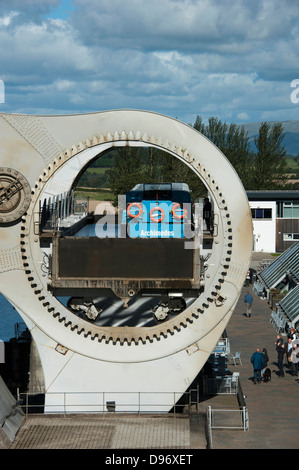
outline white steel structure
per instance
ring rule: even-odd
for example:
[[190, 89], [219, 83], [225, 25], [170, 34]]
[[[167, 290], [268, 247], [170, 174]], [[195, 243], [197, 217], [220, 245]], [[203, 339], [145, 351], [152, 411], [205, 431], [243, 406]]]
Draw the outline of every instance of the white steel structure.
[[[192, 128], [174, 119], [150, 112], [133, 110], [119, 110], [80, 115], [42, 116], [0, 114], [0, 290], [18, 311], [26, 323], [38, 350], [44, 374], [46, 411], [60, 411], [65, 403], [69, 405], [68, 410], [75, 412], [74, 401], [82, 407], [99, 399], [89, 393], [104, 393], [104, 401], [116, 401], [116, 411], [133, 409], [131, 393], [158, 392], [144, 397], [146, 410], [168, 411], [171, 407], [170, 398], [177, 391], [176, 399], [188, 388], [208, 358], [230, 319], [239, 296], [249, 265], [252, 249], [252, 222], [247, 196], [235, 171], [224, 155], [206, 138]], [[184, 311], [171, 320], [153, 327], [101, 327], [79, 318], [62, 305], [47, 289], [48, 282], [39, 241], [39, 205], [42, 200], [69, 190], [78, 173], [91, 160], [108, 148], [127, 145], [158, 147], [181, 160], [190, 167], [205, 184], [212, 198], [218, 229], [214, 236], [213, 248], [205, 274], [204, 292]], [[99, 402], [99, 409], [105, 405]], [[153, 407], [146, 407], [151, 402]]]

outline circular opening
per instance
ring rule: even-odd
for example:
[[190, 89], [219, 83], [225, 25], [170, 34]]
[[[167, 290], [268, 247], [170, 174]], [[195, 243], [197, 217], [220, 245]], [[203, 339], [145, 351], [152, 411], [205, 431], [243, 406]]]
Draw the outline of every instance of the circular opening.
[[[198, 176], [186, 163], [175, 156], [155, 147], [126, 147], [110, 148], [95, 156], [77, 172], [70, 189], [61, 200], [43, 201], [43, 213], [48, 215], [43, 220], [42, 234], [49, 230], [59, 234], [59, 240], [68, 238], [74, 241], [89, 239], [90, 243], [97, 237], [99, 224], [105, 232], [105, 238], [113, 239], [119, 235], [119, 228], [123, 222], [123, 210], [127, 209], [127, 213], [139, 226], [139, 235], [130, 238], [138, 238], [143, 229], [141, 218], [145, 214], [147, 221], [160, 227], [166, 217], [169, 224], [170, 217], [178, 228], [191, 220], [185, 215], [189, 212], [184, 205], [189, 203], [193, 219], [195, 215], [195, 209], [199, 207], [202, 214], [204, 206], [204, 199], [207, 195], [207, 189]], [[140, 286], [140, 276], [135, 279], [130, 278], [130, 282], [125, 287], [125, 292], [121, 293], [112, 288], [82, 288], [82, 283], [69, 288], [63, 287], [49, 288], [60, 303], [76, 316], [99, 326], [125, 326], [150, 327], [173, 318], [190, 306], [201, 292], [199, 288], [193, 291], [190, 284], [189, 289], [170, 287], [160, 288], [156, 286], [152, 288]], [[76, 266], [83, 265], [88, 269], [95, 262], [91, 251], [83, 258], [79, 256], [80, 250], [73, 249], [67, 262], [71, 263], [77, 257]], [[121, 204], [120, 196], [132, 195], [135, 189], [137, 201], [125, 200], [125, 209]], [[157, 242], [157, 236], [145, 235], [147, 246]], [[201, 227], [211, 243], [211, 226]], [[174, 190], [174, 183], [182, 183], [188, 187], [188, 191], [180, 191], [177, 186]], [[181, 233], [170, 238], [185, 238]], [[142, 196], [138, 190], [140, 185], [144, 186]], [[145, 265], [142, 277], [146, 278], [147, 272]], [[70, 229], [75, 223], [78, 227], [75, 231]], [[46, 256], [44, 266], [47, 270], [48, 260]], [[137, 254], [131, 260], [132, 265], [136, 260]], [[133, 213], [133, 203], [137, 210]], [[122, 272], [125, 277], [125, 270], [123, 265]], [[153, 205], [149, 211], [149, 202]], [[69, 212], [65, 208], [72, 206]], [[130, 236], [126, 227], [126, 236]], [[61, 216], [64, 209], [66, 216]], [[111, 258], [111, 265], [116, 261]], [[89, 276], [85, 271], [83, 277]], [[109, 281], [112, 276], [107, 274]]]

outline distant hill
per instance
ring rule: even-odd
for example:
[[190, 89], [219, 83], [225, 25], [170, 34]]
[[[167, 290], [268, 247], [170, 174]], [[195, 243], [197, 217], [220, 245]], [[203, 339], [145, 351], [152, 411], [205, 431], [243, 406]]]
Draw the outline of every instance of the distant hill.
[[[299, 155], [299, 120], [292, 120], [288, 121], [281, 121], [284, 127], [285, 137], [284, 142], [286, 149], [288, 155], [294, 156]], [[248, 134], [253, 149], [255, 150], [254, 137], [258, 135], [259, 129], [261, 122], [254, 123], [245, 123], [244, 127]], [[275, 123], [271, 121], [270, 124]]]

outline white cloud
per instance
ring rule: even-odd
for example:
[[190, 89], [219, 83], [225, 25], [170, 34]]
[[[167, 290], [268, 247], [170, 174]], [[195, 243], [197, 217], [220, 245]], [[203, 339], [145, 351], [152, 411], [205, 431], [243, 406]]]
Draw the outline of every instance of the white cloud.
[[0, 18], [0, 27], [3, 26], [8, 26], [12, 23], [11, 22], [15, 16], [18, 16], [18, 12], [14, 11], [12, 11], [7, 14], [1, 17]]
[[72, 89], [75, 83], [69, 80], [63, 80], [59, 79], [55, 81], [54, 80], [54, 85], [56, 88], [58, 92], [63, 91], [63, 92], [68, 91]]
[[[177, 117], [188, 123], [200, 113], [206, 120], [211, 114], [226, 120], [261, 120], [266, 114], [278, 119], [288, 119], [288, 115], [299, 116], [299, 105], [295, 106], [290, 99], [290, 82], [298, 77], [299, 49], [299, 5], [293, 2], [291, 9], [287, 0], [238, 0], [152, 0], [148, 2], [137, 0], [72, 0], [73, 13], [63, 19], [56, 18], [60, 5], [59, 0], [1, 0], [0, 8], [0, 77], [6, 84], [6, 99], [0, 110], [7, 112], [67, 112], [85, 112], [105, 109], [130, 108], [148, 109]], [[49, 16], [55, 7], [55, 19]]]
[[244, 122], [248, 122], [250, 118], [248, 114], [245, 112], [240, 112], [242, 113], [238, 113], [237, 116], [238, 120]]

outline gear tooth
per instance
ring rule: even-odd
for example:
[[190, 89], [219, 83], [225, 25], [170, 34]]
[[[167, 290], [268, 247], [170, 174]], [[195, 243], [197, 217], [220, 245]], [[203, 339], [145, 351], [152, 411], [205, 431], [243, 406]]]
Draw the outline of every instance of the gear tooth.
[[104, 342], [105, 342], [105, 335], [103, 334], [101, 335], [97, 335], [98, 337], [98, 342], [101, 342], [99, 343]]
[[170, 329], [168, 329], [167, 332], [169, 334], [172, 336], [174, 335], [174, 331], [173, 331]]
[[148, 341], [149, 343], [153, 343], [153, 339], [149, 336], [146, 336], [145, 341]]
[[86, 143], [85, 145], [81, 140], [78, 145], [78, 150], [81, 151], [85, 149], [86, 149], [87, 145], [86, 147]]

